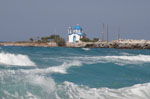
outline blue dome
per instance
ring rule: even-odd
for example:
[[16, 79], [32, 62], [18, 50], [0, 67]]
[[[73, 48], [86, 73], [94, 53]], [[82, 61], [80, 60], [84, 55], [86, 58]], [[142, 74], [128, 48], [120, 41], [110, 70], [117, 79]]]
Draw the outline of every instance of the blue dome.
[[86, 34], [84, 33], [78, 32], [80, 33], [76, 33], [81, 36], [86, 36]]
[[80, 26], [74, 26], [74, 28], [72, 29], [78, 30], [82, 30], [82, 27]]

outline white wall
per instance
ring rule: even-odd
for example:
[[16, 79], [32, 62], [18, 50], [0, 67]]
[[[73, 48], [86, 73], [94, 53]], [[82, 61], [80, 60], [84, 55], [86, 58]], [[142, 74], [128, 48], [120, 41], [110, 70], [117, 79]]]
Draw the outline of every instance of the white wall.
[[75, 35], [76, 37], [76, 41], [80, 41], [80, 37], [81, 38], [79, 35], [75, 34], [71, 34], [70, 36], [69, 34], [69, 38], [68, 42], [73, 42], [73, 39]]

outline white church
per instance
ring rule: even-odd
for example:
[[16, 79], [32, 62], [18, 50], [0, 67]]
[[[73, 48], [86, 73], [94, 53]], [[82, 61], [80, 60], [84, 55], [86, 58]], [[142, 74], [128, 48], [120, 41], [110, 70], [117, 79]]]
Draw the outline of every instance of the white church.
[[86, 37], [86, 35], [83, 31], [82, 27], [78, 25], [77, 25], [73, 27], [69, 27], [68, 32], [68, 42], [73, 43], [80, 42], [80, 39]]

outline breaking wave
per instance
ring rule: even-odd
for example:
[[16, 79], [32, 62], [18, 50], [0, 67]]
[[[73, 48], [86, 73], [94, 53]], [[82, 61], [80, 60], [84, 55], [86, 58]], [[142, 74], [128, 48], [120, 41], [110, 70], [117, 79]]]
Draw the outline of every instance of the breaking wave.
[[18, 54], [14, 54], [1, 52], [0, 55], [0, 64], [9, 65], [25, 66], [36, 66], [36, 64], [30, 60], [28, 56], [26, 55]]
[[19, 72], [14, 71], [16, 70], [13, 70], [9, 71], [0, 71], [0, 81], [1, 79], [0, 85], [1, 83], [0, 92], [0, 98], [3, 99], [40, 99], [44, 98], [45, 99], [49, 99], [51, 97], [52, 99], [56, 99], [55, 97], [55, 93], [56, 85], [54, 80], [50, 77], [46, 77], [41, 75], [31, 74], [26, 74]]
[[[61, 84], [57, 84], [51, 77], [47, 77], [42, 75], [32, 74], [24, 74], [14, 71], [10, 70], [12, 71], [0, 71], [1, 86], [0, 91], [1, 95], [0, 98], [5, 99], [5, 98], [12, 99], [12, 98], [19, 99], [42, 99], [40, 98], [48, 99], [52, 98], [53, 99], [149, 99], [150, 97], [150, 83], [141, 84], [137, 84], [133, 86], [129, 87], [120, 88], [120, 89], [100, 88], [91, 88], [87, 86], [83, 85], [78, 85], [74, 83], [66, 81]], [[3, 86], [7, 86], [8, 87], [3, 87]], [[7, 83], [6, 81], [7, 78]], [[12, 84], [13, 82], [13, 86]]]
[[66, 63], [66, 62], [59, 66], [56, 66], [50, 67], [46, 69], [42, 70], [43, 71], [45, 72], [43, 73], [51, 73], [49, 72], [54, 73], [59, 73], [66, 74], [68, 69], [73, 66], [81, 66], [82, 65], [80, 61], [73, 61], [69, 63]]
[[150, 55], [124, 55], [122, 56], [83, 56], [75, 57], [77, 56], [73, 57], [66, 57], [68, 58], [64, 57], [63, 57], [59, 59], [63, 61], [70, 60], [75, 60], [79, 61], [84, 64], [89, 64], [102, 63], [106, 63], [111, 62], [115, 64], [121, 65], [132, 64], [137, 64], [150, 63]]
[[86, 86], [80, 86], [70, 82], [65, 81], [63, 85], [59, 86], [58, 91], [61, 91], [65, 93], [64, 96], [62, 96], [60, 93], [60, 97], [63, 97], [65, 96], [66, 99], [150, 99], [150, 83], [140, 84], [135, 85], [130, 87], [128, 87], [117, 89], [101, 88], [90, 88]]
[[130, 55], [126, 55], [124, 56], [104, 56], [103, 59], [107, 62], [112, 62], [119, 65], [134, 64], [139, 64], [150, 63], [150, 55], [133, 55], [135, 56], [132, 55], [128, 56]]
[[75, 66], [81, 66], [82, 65], [80, 61], [74, 61], [70, 62], [65, 62], [61, 65], [57, 66], [54, 66], [42, 69], [38, 69], [26, 70], [22, 70], [22, 72], [29, 73], [38, 73], [40, 74], [43, 73], [41, 74], [45, 73], [43, 74], [52, 73], [56, 73], [67, 74], [67, 71], [70, 67]]
[[136, 56], [107, 56], [104, 58], [113, 59], [117, 59], [131, 61], [135, 61], [146, 62], [150, 62], [150, 56], [148, 55], [138, 55]]

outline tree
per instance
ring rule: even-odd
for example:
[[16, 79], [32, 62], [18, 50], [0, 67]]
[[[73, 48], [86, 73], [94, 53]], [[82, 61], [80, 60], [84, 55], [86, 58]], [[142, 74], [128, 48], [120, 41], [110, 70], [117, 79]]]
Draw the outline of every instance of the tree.
[[47, 42], [52, 41], [56, 42], [58, 46], [65, 46], [65, 40], [61, 37], [58, 35], [50, 35], [52, 36], [42, 37], [41, 40], [43, 42]]
[[88, 38], [81, 38], [80, 40], [83, 42], [90, 42], [92, 41]]
[[99, 40], [99, 38], [93, 38], [93, 42], [98, 42]]
[[34, 41], [33, 38], [28, 39], [32, 42]]
[[55, 39], [62, 38], [58, 35], [52, 35], [51, 34], [50, 39]]
[[48, 42], [48, 38], [46, 37], [42, 37], [41, 40], [41, 42]]
[[65, 40], [61, 37], [58, 35], [51, 35], [50, 38], [54, 40], [54, 43], [55, 41], [58, 45], [59, 46], [65, 46]]
[[59, 45], [57, 46], [65, 46], [65, 40], [63, 38], [59, 37], [59, 38], [53, 40]]

